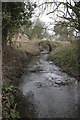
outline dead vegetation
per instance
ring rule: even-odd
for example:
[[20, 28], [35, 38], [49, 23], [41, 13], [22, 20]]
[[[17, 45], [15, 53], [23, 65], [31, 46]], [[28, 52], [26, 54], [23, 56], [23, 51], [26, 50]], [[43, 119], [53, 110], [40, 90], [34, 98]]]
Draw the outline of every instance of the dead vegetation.
[[3, 112], [3, 118], [18, 118], [20, 117], [18, 112], [16, 110], [17, 104], [16, 106], [14, 94], [16, 91], [16, 86], [19, 82], [19, 80], [22, 74], [25, 70], [32, 57], [33, 56], [39, 54], [40, 51], [38, 47], [38, 44], [32, 41], [31, 41], [29, 42], [28, 42], [23, 45], [21, 43], [21, 47], [13, 47], [15, 46], [6, 45], [4, 49], [2, 54], [3, 58], [2, 64], [3, 78], [3, 94], [2, 98], [3, 110], [2, 108]]

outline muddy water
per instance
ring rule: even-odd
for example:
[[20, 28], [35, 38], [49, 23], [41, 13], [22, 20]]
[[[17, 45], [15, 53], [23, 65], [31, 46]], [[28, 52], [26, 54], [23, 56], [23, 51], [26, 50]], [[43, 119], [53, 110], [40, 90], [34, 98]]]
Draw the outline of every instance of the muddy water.
[[78, 90], [77, 81], [73, 78], [72, 78], [65, 73], [63, 72], [61, 72], [60, 68], [50, 61], [47, 61], [47, 58], [48, 54], [41, 54], [41, 55], [34, 57], [28, 66], [28, 67], [25, 74], [23, 74], [21, 80], [19, 84], [19, 90], [17, 94], [17, 102], [19, 103], [18, 108], [18, 109], [21, 113], [21, 116], [24, 118], [77, 118], [78, 116]]

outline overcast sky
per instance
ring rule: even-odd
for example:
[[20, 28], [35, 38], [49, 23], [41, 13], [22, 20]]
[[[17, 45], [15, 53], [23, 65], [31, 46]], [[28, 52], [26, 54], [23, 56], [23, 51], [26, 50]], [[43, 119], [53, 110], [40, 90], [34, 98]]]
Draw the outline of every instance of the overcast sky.
[[[63, 14], [60, 12], [60, 13], [56, 12], [52, 14], [47, 15], [47, 13], [51, 12], [51, 11], [53, 11], [53, 9], [55, 9], [56, 8], [56, 5], [54, 4], [51, 5], [51, 4], [49, 6], [46, 6], [47, 9], [45, 9], [45, 5], [43, 7], [41, 6], [41, 7], [38, 7], [35, 9], [35, 13], [33, 17], [33, 21], [36, 21], [36, 19], [38, 19], [39, 18], [47, 26], [47, 28], [52, 30], [48, 30], [51, 35], [54, 32], [52, 31], [55, 23], [55, 20], [58, 20], [59, 18], [57, 18], [57, 14], [60, 14], [60, 15]], [[53, 0], [33, 0], [33, 2], [36, 2], [38, 6], [41, 5], [42, 3], [44, 3], [44, 2], [53, 2]], [[57, 3], [57, 2], [62, 2], [66, 0], [54, 0], [55, 2]], [[61, 11], [63, 9], [63, 6], [61, 6]], [[58, 1], [56, 2], [56, 1]], [[44, 9], [45, 9], [45, 10]]]
[[[60, 20], [59, 16], [58, 18], [57, 15], [62, 16], [63, 14], [63, 13], [58, 11], [52, 14], [47, 15], [47, 13], [51, 12], [52, 11], [56, 8], [56, 5], [54, 4], [50, 4], [49, 6], [49, 3], [47, 7], [46, 5], [47, 10], [46, 8], [45, 10], [45, 6], [44, 4], [42, 8], [42, 5], [40, 8], [39, 5], [43, 4], [41, 3], [49, 2], [53, 2], [53, 1], [57, 3], [62, 2], [66, 2], [66, 0], [31, 0], [32, 2], [36, 2], [38, 6], [35, 10], [35, 14], [33, 16], [33, 21], [37, 21], [35, 20], [39, 18], [44, 24], [45, 22], [45, 25], [49, 27], [47, 28], [52, 30], [48, 30], [51, 35], [53, 33], [52, 29], [53, 30], [55, 24], [55, 20], [58, 20], [56, 21]], [[59, 9], [59, 10], [64, 11], [65, 11], [64, 7], [61, 5]], [[71, 1], [73, 5], [73, 1], [77, 1], [75, 0], [67, 0], [67, 2]], [[76, 0], [78, 1], [80, 0]]]

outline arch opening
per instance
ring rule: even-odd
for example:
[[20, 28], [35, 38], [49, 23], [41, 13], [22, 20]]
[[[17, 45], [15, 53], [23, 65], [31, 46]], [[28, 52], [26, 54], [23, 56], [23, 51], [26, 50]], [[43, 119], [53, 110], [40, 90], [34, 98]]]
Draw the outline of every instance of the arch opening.
[[49, 43], [45, 43], [41, 42], [38, 44], [39, 46], [40, 51], [47, 51], [49, 54], [52, 50], [52, 48], [50, 44]]

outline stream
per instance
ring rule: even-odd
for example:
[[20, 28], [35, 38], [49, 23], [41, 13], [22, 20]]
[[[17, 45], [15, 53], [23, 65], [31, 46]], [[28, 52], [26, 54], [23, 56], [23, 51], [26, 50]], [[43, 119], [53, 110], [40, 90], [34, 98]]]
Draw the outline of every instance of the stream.
[[18, 104], [18, 109], [21, 114], [22, 118], [78, 118], [78, 89], [77, 80], [71, 77], [67, 74], [64, 72], [62, 72], [60, 68], [55, 65], [52, 61], [47, 61], [48, 53], [44, 54], [44, 52], [42, 52], [39, 56], [35, 56], [28, 65], [26, 69], [26, 71], [22, 76], [20, 80], [20, 82], [18, 86], [19, 87], [19, 91], [17, 91], [17, 95], [16, 97]]

